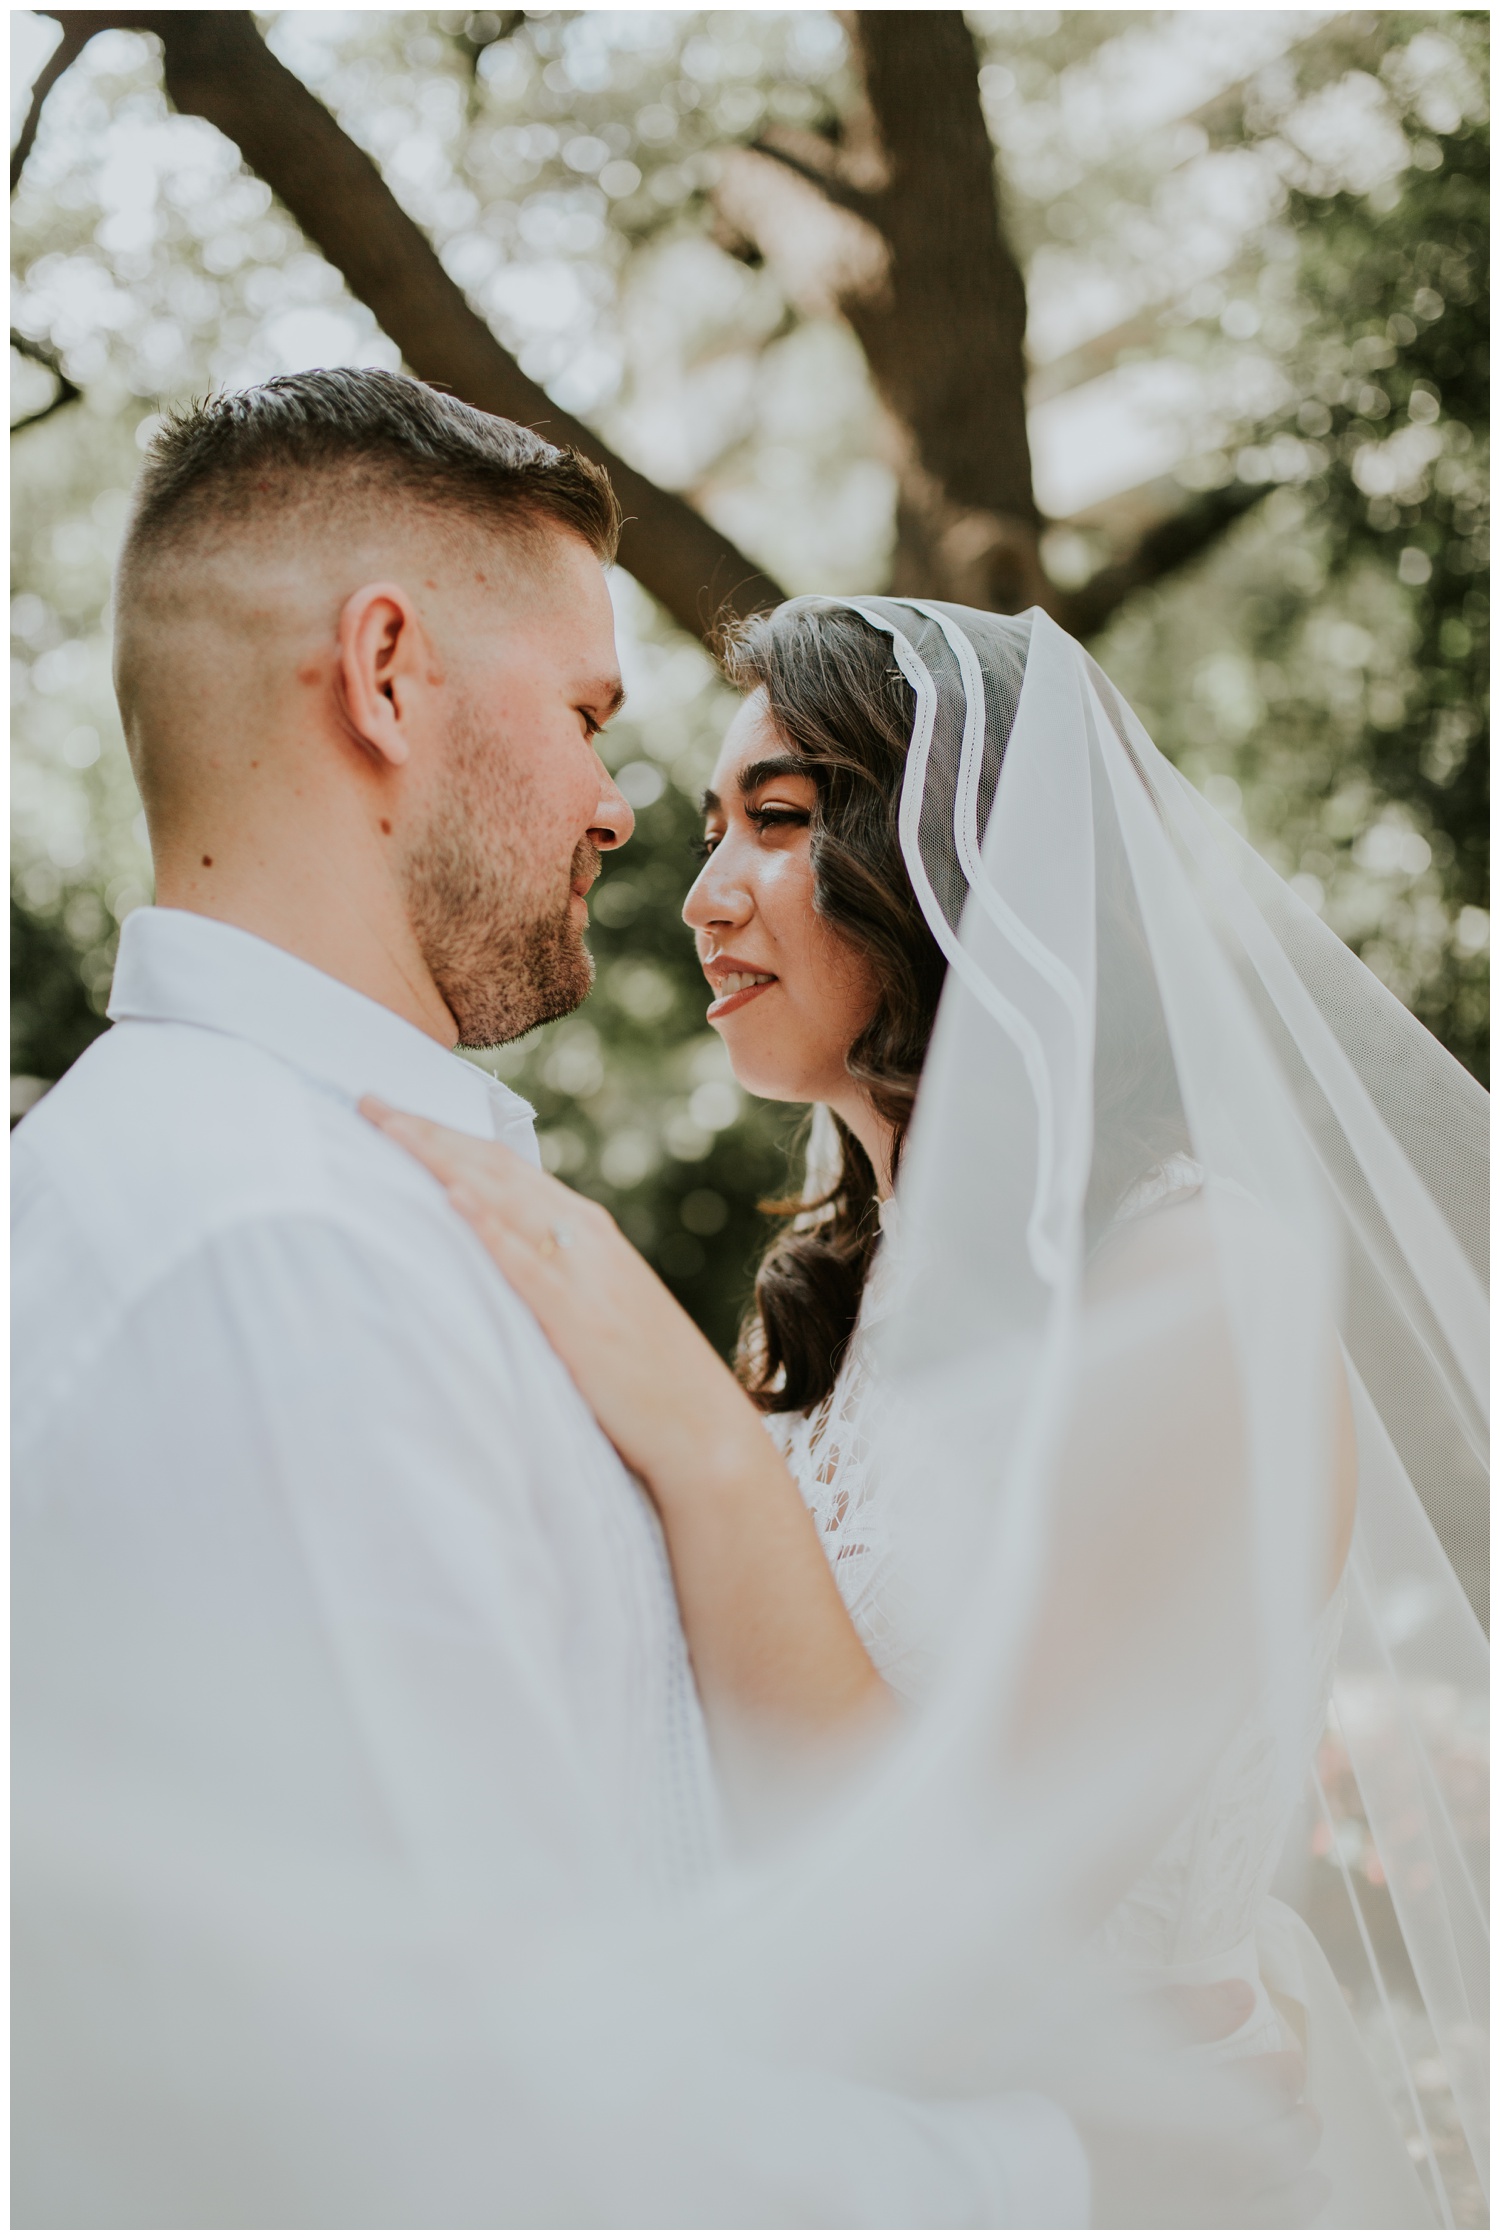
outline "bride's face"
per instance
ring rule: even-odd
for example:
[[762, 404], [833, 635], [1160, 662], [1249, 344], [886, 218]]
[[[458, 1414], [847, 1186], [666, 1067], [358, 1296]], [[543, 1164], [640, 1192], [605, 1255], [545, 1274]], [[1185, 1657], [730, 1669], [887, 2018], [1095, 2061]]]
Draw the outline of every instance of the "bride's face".
[[682, 911], [714, 995], [705, 1016], [724, 1039], [736, 1077], [751, 1092], [771, 1099], [849, 1105], [853, 1088], [844, 1063], [848, 1049], [873, 1014], [879, 991], [873, 972], [858, 950], [816, 913], [809, 836], [817, 789], [772, 725], [761, 693], [744, 702], [725, 738], [704, 804], [706, 861]]

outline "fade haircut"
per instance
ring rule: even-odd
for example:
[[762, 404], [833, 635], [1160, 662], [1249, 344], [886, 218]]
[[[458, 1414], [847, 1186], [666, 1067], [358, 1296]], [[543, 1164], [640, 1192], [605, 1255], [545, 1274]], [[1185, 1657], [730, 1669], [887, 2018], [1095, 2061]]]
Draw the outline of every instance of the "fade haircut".
[[575, 450], [551, 445], [530, 429], [478, 410], [413, 378], [376, 369], [321, 369], [278, 377], [249, 390], [215, 395], [168, 414], [149, 446], [120, 560], [123, 585], [138, 567], [187, 543], [208, 542], [309, 505], [387, 511], [402, 498], [431, 517], [522, 534], [550, 525], [581, 537], [603, 563], [614, 559], [622, 521], [617, 501], [605, 472]]

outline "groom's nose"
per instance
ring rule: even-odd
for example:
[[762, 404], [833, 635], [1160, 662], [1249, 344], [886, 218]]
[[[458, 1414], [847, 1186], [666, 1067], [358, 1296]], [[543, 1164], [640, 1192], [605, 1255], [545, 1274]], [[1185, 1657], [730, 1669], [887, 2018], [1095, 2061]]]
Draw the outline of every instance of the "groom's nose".
[[599, 766], [601, 790], [593, 821], [589, 827], [588, 838], [602, 852], [617, 848], [625, 844], [633, 833], [635, 821], [634, 812], [601, 762]]

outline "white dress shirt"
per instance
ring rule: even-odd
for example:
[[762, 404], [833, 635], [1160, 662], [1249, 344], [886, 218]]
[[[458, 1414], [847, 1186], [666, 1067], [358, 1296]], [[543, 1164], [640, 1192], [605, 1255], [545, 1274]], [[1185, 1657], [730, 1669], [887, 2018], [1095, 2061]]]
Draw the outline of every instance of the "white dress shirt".
[[535, 1155], [529, 1106], [374, 1002], [241, 929], [176, 910], [138, 910], [123, 928], [109, 1032], [27, 1118], [13, 1140], [18, 2219], [31, 2224], [1076, 2224], [1087, 2198], [1080, 2149], [1059, 2111], [1026, 2095], [977, 2109], [922, 2107], [822, 2076], [811, 2083], [736, 2053], [668, 1999], [649, 1945], [717, 1854], [714, 1788], [658, 1523], [534, 1323], [430, 1175], [356, 1114], [362, 1093]]

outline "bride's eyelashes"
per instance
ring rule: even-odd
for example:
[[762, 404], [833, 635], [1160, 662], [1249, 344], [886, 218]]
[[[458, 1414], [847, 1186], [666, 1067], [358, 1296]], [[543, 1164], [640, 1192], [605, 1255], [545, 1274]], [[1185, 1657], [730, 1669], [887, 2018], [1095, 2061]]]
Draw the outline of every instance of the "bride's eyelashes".
[[[807, 828], [811, 821], [811, 811], [778, 805], [747, 809], [745, 813], [749, 822], [762, 834], [777, 827], [796, 828]], [[691, 844], [691, 853], [699, 860], [707, 860], [724, 837], [724, 833], [710, 832]]]
[[763, 808], [749, 809], [746, 813], [749, 820], [762, 833], [776, 827], [809, 827], [811, 820], [811, 812], [804, 809], [779, 806], [769, 806]]

